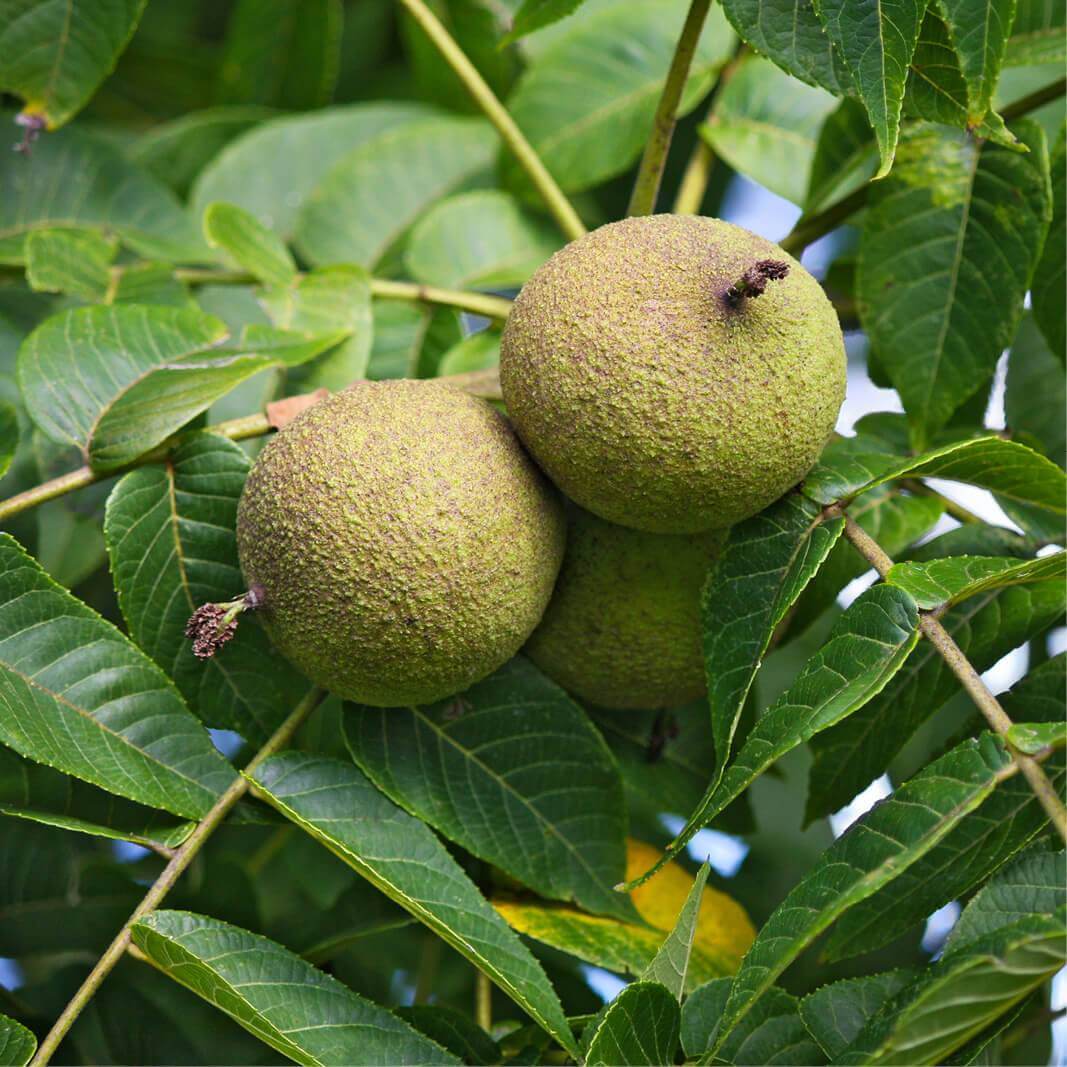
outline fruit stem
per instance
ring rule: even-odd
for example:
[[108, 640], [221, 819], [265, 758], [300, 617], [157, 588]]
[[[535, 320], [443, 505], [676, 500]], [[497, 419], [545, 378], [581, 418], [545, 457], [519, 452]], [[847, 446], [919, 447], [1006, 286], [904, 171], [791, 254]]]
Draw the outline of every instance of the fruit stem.
[[525, 171], [566, 237], [571, 241], [583, 235], [587, 230], [577, 213], [537, 153], [482, 76], [436, 16], [422, 0], [399, 0], [422, 29], [449, 65]]
[[172, 858], [96, 964], [81, 986], [67, 1005], [40, 1046], [30, 1067], [45, 1067], [75, 1021], [131, 944], [131, 929], [135, 923], [158, 906], [215, 830], [250, 787], [250, 775], [270, 756], [285, 747], [302, 724], [325, 696], [324, 691], [312, 688], [288, 717], [216, 801], [183, 844], [176, 849]]
[[628, 208], [628, 216], [648, 215], [654, 211], [661, 181], [676, 122], [676, 116], [695, 52], [712, 0], [692, 0], [672, 60], [654, 116], [651, 133], [645, 147]]
[[758, 262], [744, 272], [739, 279], [728, 288], [724, 295], [726, 302], [731, 306], [736, 308], [741, 306], [745, 299], [756, 299], [765, 292], [769, 282], [783, 279], [789, 274], [789, 265], [783, 261], [766, 259]]

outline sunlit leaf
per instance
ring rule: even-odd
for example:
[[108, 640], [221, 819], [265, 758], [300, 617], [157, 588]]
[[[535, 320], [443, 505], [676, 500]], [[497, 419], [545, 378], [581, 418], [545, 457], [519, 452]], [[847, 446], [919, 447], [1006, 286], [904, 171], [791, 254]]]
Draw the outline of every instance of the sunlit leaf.
[[202, 817], [232, 780], [234, 772], [214, 748], [201, 724], [190, 714], [169, 679], [121, 633], [51, 580], [8, 534], [0, 535], [0, 741], [23, 755], [135, 801], [188, 817]]
[[133, 928], [133, 941], [159, 969], [214, 1005], [273, 1048], [300, 1064], [342, 1065], [363, 1064], [452, 1064], [460, 1061], [388, 1011], [368, 1001], [275, 942], [226, 923], [186, 912], [158, 911], [143, 917]]
[[256, 771], [254, 781], [267, 800], [490, 976], [513, 999], [566, 1045], [572, 1041], [563, 1012], [540, 966], [482, 896], [429, 828], [391, 803], [353, 765], [316, 756], [292, 753], [271, 758]]
[[990, 106], [1002, 63], [1006, 45], [1016, 14], [1015, 0], [940, 0], [940, 6], [951, 32], [956, 51], [967, 86], [969, 105], [969, 119], [973, 125], [983, 118]]
[[245, 209], [225, 202], [213, 202], [205, 209], [203, 219], [205, 238], [211, 247], [221, 250], [234, 265], [250, 273], [262, 284], [283, 286], [292, 282], [296, 274], [296, 266], [283, 241]]
[[958, 603], [972, 596], [994, 589], [1067, 576], [1067, 553], [1058, 553], [1024, 561], [1003, 557], [957, 556], [925, 563], [907, 562], [894, 565], [886, 579], [889, 583], [910, 593], [920, 608], [929, 609]]
[[690, 973], [690, 964], [696, 935], [704, 888], [710, 868], [706, 861], [701, 866], [674, 925], [642, 976], [642, 981], [658, 982], [672, 992], [681, 1003]]
[[23, 97], [25, 112], [45, 119], [50, 130], [63, 125], [81, 108], [112, 69], [136, 28], [147, 0], [10, 0], [4, 6], [0, 29], [0, 88]]
[[1009, 729], [1006, 736], [1012, 746], [1022, 752], [1030, 754], [1036, 754], [1050, 748], [1063, 748], [1067, 742], [1067, 726], [1063, 723], [1015, 723]]
[[116, 241], [93, 230], [44, 229], [31, 232], [25, 241], [26, 277], [33, 290], [71, 294], [89, 302], [103, 302], [108, 291], [111, 274], [111, 264], [117, 252]]
[[32, 1032], [14, 1020], [0, 1014], [0, 1064], [4, 1067], [26, 1067], [32, 1058], [37, 1048], [37, 1041]]

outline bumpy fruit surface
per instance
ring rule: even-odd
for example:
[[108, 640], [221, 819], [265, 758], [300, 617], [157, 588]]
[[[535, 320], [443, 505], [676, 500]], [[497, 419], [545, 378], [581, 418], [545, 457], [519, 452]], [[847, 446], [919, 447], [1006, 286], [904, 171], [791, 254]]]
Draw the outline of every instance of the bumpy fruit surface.
[[558, 497], [522, 448], [506, 421], [487, 404], [445, 385], [424, 381], [361, 382], [310, 407], [270, 441], [251, 471], [240, 502], [237, 527], [240, 562], [247, 583], [263, 587], [262, 619], [276, 647], [314, 682], [345, 698], [379, 706], [425, 703], [455, 694], [493, 671], [516, 652], [539, 621], [551, 593], [564, 549], [564, 518]]
[[[525, 284], [508, 319], [502, 342], [501, 381], [509, 414], [521, 438], [556, 484], [580, 505], [613, 522], [655, 532], [682, 533], [728, 526], [757, 512], [804, 478], [832, 431], [844, 396], [846, 361], [841, 331], [833, 308], [815, 279], [777, 246], [735, 225], [704, 217], [661, 215], [626, 219], [595, 230], [560, 250]], [[787, 276], [769, 281], [762, 295], [733, 302], [727, 294], [746, 272], [767, 261], [788, 266]]]
[[700, 597], [707, 571], [726, 541], [725, 530], [689, 535], [654, 534], [618, 526], [571, 505], [568, 511], [568, 539], [562, 569], [552, 598], [542, 620], [527, 644], [525, 652], [544, 673], [575, 695], [605, 708], [672, 708], [700, 697], [706, 690], [701, 638]]

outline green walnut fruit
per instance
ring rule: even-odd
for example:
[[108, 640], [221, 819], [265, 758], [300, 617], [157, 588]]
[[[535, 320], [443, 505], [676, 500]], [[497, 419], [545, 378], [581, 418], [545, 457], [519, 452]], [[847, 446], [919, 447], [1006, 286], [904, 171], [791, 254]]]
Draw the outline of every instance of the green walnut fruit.
[[762, 509], [804, 478], [832, 431], [844, 396], [847, 359], [835, 311], [815, 279], [779, 247], [735, 225], [704, 217], [660, 215], [631, 218], [601, 227], [564, 247], [536, 272], [519, 294], [503, 334], [500, 374], [507, 411], [527, 447], [556, 484], [580, 505], [615, 523], [660, 533], [688, 533], [731, 525]]
[[560, 566], [565, 541], [565, 518], [557, 494], [526, 454], [505, 419], [484, 402], [443, 384], [412, 380], [359, 383], [312, 406], [267, 444], [249, 475], [239, 504], [237, 527], [240, 561], [269, 635], [280, 652], [317, 684], [347, 699], [378, 706], [428, 703], [455, 694], [495, 670], [521, 647], [542, 616]]
[[555, 591], [541, 622], [526, 645], [525, 652], [540, 669], [571, 693], [603, 708], [672, 708], [703, 696], [706, 688], [701, 635], [700, 598], [707, 571], [726, 541], [726, 530], [687, 535], [660, 535], [618, 526], [573, 506], [568, 509], [567, 548]]

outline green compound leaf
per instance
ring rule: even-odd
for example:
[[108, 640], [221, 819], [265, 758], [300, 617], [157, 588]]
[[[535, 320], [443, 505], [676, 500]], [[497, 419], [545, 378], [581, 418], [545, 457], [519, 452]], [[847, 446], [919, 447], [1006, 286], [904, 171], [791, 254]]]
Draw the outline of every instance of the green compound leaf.
[[[807, 84], [822, 88], [837, 96], [854, 92], [851, 74], [832, 44], [816, 13], [812, 0], [724, 0], [724, 9], [737, 34], [758, 53], [767, 57], [783, 70]], [[870, 136], [870, 127], [865, 118], [864, 125]]]
[[290, 753], [267, 760], [252, 778], [265, 799], [482, 970], [563, 1045], [573, 1049], [573, 1039], [558, 1000], [539, 964], [480, 893], [430, 829], [381, 795], [359, 770], [347, 763], [310, 755]]
[[0, 153], [0, 263], [21, 264], [24, 259], [24, 240], [31, 231], [54, 227], [81, 228], [117, 233], [122, 241], [144, 256], [176, 262], [201, 261], [211, 255], [178, 200], [171, 191], [125, 158], [118, 149], [72, 128], [39, 139], [29, 157], [13, 152]]
[[398, 128], [411, 121], [435, 115], [435, 110], [422, 104], [395, 102], [354, 105], [277, 118], [263, 123], [229, 144], [201, 173], [194, 184], [190, 200], [194, 216], [199, 219], [212, 201], [223, 201], [243, 207], [288, 243], [293, 237], [298, 215], [309, 195], [334, 164], [379, 133]]
[[201, 604], [231, 601], [245, 591], [237, 556], [235, 529], [237, 504], [250, 464], [240, 447], [216, 435], [198, 434], [179, 445], [166, 465], [145, 466], [124, 476], [109, 496], [104, 531], [120, 607], [133, 639], [169, 674], [199, 717], [210, 726], [232, 729], [254, 744], [265, 741], [308, 690], [308, 682], [273, 652], [263, 629], [251, 618], [242, 624], [224, 651], [208, 660], [197, 660], [183, 631], [190, 616]]
[[874, 807], [828, 849], [763, 926], [735, 978], [726, 1007], [718, 1043], [722, 1041], [796, 957], [838, 917], [888, 883], [942, 840], [963, 818], [991, 794], [999, 782], [1011, 776], [1016, 768], [1000, 739], [985, 733], [979, 740], [965, 742], [902, 785], [891, 796]]
[[587, 910], [633, 921], [636, 915], [627, 899], [612, 890], [625, 871], [625, 823], [621, 778], [607, 747], [584, 713], [564, 692], [520, 656], [462, 695], [459, 707], [448, 701], [422, 708], [347, 707], [344, 725], [346, 739], [356, 763], [392, 800], [474, 854], [504, 870], [543, 897], [575, 901]]
[[[1034, 275], [1031, 293], [1034, 318], [1045, 337], [1052, 353], [1063, 363], [1067, 357], [1067, 299], [1064, 291], [1067, 286], [1067, 187], [1067, 125], [1061, 131], [1050, 157], [1053, 214], [1042, 254]], [[1062, 42], [1064, 32], [1061, 28], [1060, 37]]]
[[837, 620], [824, 646], [807, 662], [788, 691], [760, 716], [737, 756], [726, 771], [708, 803], [703, 818], [709, 821], [732, 802], [782, 755], [843, 720], [882, 691], [901, 668], [919, 639], [919, 618], [915, 603], [906, 592], [878, 585], [859, 596]]
[[383, 131], [364, 141], [341, 158], [307, 196], [296, 223], [295, 242], [302, 255], [315, 266], [350, 262], [373, 270], [409, 228], [429, 208], [439, 200], [481, 179], [491, 166], [499, 146], [493, 128], [480, 118], [441, 117], [415, 120]]
[[[929, 915], [950, 901], [961, 898], [980, 885], [1048, 827], [1048, 816], [1024, 779], [1018, 775], [1002, 783], [978, 809], [966, 816], [950, 834], [885, 888], [853, 908], [838, 921], [821, 951], [825, 959], [834, 961], [877, 949], [924, 922]], [[1061, 654], [1032, 671], [1009, 692], [998, 697], [1010, 716], [1022, 715], [1061, 727], [1064, 718], [1065, 666], [1067, 655]], [[1063, 754], [1055, 754], [1044, 766], [1054, 788], [1062, 791], [1066, 776]]]
[[873, 187], [861, 242], [857, 270], [857, 296], [861, 319], [877, 356], [901, 396], [915, 445], [921, 448], [992, 375], [1001, 352], [1012, 340], [1051, 214], [1043, 132], [1031, 122], [1019, 122], [1016, 133], [1030, 151], [1019, 153], [937, 126], [917, 125], [902, 138], [893, 176]]
[[344, 339], [336, 334], [312, 336], [260, 326], [247, 327], [242, 340], [222, 348], [228, 332], [220, 320], [193, 309], [135, 305], [77, 308], [49, 318], [27, 337], [20, 350], [17, 376], [30, 416], [51, 439], [80, 448], [96, 470], [113, 470], [149, 451], [242, 381], [266, 368], [304, 363]]
[[778, 624], [818, 570], [845, 526], [842, 517], [824, 521], [819, 507], [794, 492], [759, 514], [735, 526], [722, 556], [709, 578], [703, 594], [704, 650], [717, 768], [700, 802], [656, 866], [627, 885], [631, 889], [646, 879], [680, 851], [706, 821], [713, 793], [722, 778], [745, 700]]
[[20, 434], [17, 411], [10, 403], [0, 402], [0, 477], [6, 474], [16, 456], [19, 444]]
[[880, 165], [876, 177], [884, 177], [892, 166], [897, 145], [901, 109], [908, 70], [915, 48], [926, 4], [919, 0], [815, 0], [816, 12], [834, 47], [851, 74], [855, 90], [866, 108], [879, 147]]
[[821, 987], [801, 1000], [799, 1006], [800, 1015], [809, 1032], [817, 1041], [828, 1058], [835, 1061], [859, 1034], [868, 1020], [875, 1015], [888, 1000], [908, 984], [915, 977], [915, 971], [900, 969], [835, 982]]
[[680, 1003], [683, 997], [688, 979], [703, 892], [710, 869], [709, 863], [705, 862], [701, 866], [680, 912], [674, 927], [663, 942], [642, 977], [641, 981], [658, 982], [674, 994]]
[[1000, 498], [1038, 509], [1052, 521], [1062, 521], [1067, 511], [1067, 476], [1062, 469], [1037, 452], [1018, 443], [991, 436], [973, 438], [946, 445], [914, 457], [892, 455], [879, 449], [869, 438], [857, 437], [836, 439], [824, 451], [818, 463], [805, 480], [804, 493], [820, 503], [828, 504], [838, 500], [850, 500], [860, 493], [895, 479], [907, 477], [934, 477], [976, 485], [994, 492]]
[[854, 192], [872, 178], [878, 166], [877, 149], [864, 107], [855, 99], [845, 98], [825, 120], [819, 133], [814, 157], [812, 161], [806, 199], [803, 206], [806, 214], [816, 214]]
[[690, 1058], [702, 1057], [699, 1062], [707, 1062], [768, 1067], [772, 1065], [795, 1065], [805, 1067], [822, 1064], [825, 1058], [799, 1015], [797, 998], [778, 988], [771, 988], [753, 1009], [727, 1037], [713, 1059], [705, 1055], [714, 1044], [731, 985], [731, 979], [718, 979], [696, 990], [686, 1001], [682, 1009], [682, 1045]]
[[998, 80], [1008, 39], [1016, 13], [1015, 0], [940, 0], [939, 6], [949, 27], [967, 89], [968, 119], [971, 125], [976, 125], [984, 118], [991, 105], [994, 90]]
[[557, 230], [549, 221], [523, 209], [513, 197], [498, 190], [478, 190], [449, 198], [436, 205], [414, 226], [407, 243], [404, 260], [407, 271], [415, 280], [425, 284], [455, 288], [506, 288], [520, 285], [563, 244]]
[[929, 610], [944, 605], [953, 605], [980, 593], [1013, 585], [1067, 577], [1067, 552], [1058, 553], [1024, 561], [1001, 557], [957, 556], [925, 563], [909, 562], [897, 564], [891, 569], [886, 579], [888, 583], [909, 592], [920, 608]]
[[4, 1015], [0, 1015], [0, 1066], [5, 1067], [25, 1067], [29, 1063], [37, 1049], [37, 1040], [32, 1032], [14, 1020]]
[[946, 953], [953, 952], [969, 943], [1024, 919], [1051, 915], [1064, 904], [1064, 887], [1067, 882], [1067, 852], [1030, 851], [1002, 870], [976, 893], [965, 907], [950, 934], [945, 947]]
[[890, 1001], [879, 1015], [871, 1020], [838, 1062], [845, 1064], [890, 1064], [939, 1063], [1019, 1003], [1063, 967], [1067, 960], [1065, 910], [1061, 905], [1053, 914], [1028, 918], [947, 951], [933, 967]]
[[10, 535], [2, 534], [0, 544], [0, 740], [18, 753], [132, 800], [190, 818], [201, 818], [234, 778], [233, 768], [218, 754], [201, 724], [190, 714], [169, 679], [120, 632], [54, 582]]
[[1062, 723], [1015, 723], [1007, 732], [1007, 739], [1012, 746], [1022, 752], [1033, 755], [1049, 748], [1063, 748], [1067, 743], [1067, 727]]
[[1041, 0], [1018, 0], [1016, 13], [1006, 50], [1005, 65], [1018, 66], [1046, 63], [1063, 62], [1067, 45], [1067, 10], [1062, 5]]
[[[916, 729], [960, 689], [958, 681], [929, 642], [920, 643], [903, 669], [877, 697], [846, 720], [812, 739], [813, 764], [810, 773], [806, 821], [812, 820], [840, 809], [884, 771]], [[940, 621], [979, 672], [991, 668], [1001, 657], [1053, 624], [1064, 609], [1064, 583], [1053, 580], [980, 594], [950, 610]]]
[[627, 986], [611, 1004], [599, 1022], [591, 1040], [585, 1061], [588, 1066], [619, 1067], [623, 1065], [659, 1065], [673, 1063], [678, 1044], [680, 1027], [680, 1009], [677, 1001], [665, 987], [656, 982], [640, 981]]
[[804, 203], [818, 136], [824, 121], [836, 105], [835, 98], [823, 90], [799, 83], [769, 61], [750, 55], [742, 60], [716, 97], [712, 115], [699, 131], [711, 147], [736, 170], [799, 206]]
[[459, 1060], [388, 1011], [368, 1001], [275, 942], [232, 925], [188, 912], [158, 911], [144, 917], [132, 927], [132, 940], [162, 972], [225, 1012], [249, 1032], [297, 1063], [315, 1065], [455, 1064]]
[[336, 391], [367, 375], [374, 335], [369, 274], [361, 267], [339, 266], [319, 269], [299, 275], [287, 284], [269, 287], [259, 293], [259, 300], [277, 327], [313, 335], [340, 333], [349, 335], [334, 350], [298, 370], [290, 370], [290, 381], [299, 382], [301, 390], [310, 391], [320, 388]]
[[146, 0], [9, 0], [4, 4], [0, 26], [0, 88], [24, 98], [24, 113], [42, 117], [51, 131], [61, 126], [77, 113], [112, 69], [139, 22]]
[[117, 252], [117, 241], [93, 230], [44, 229], [31, 232], [25, 241], [26, 275], [31, 288], [40, 291], [71, 294], [89, 302], [105, 302], [111, 278], [111, 264]]
[[204, 235], [209, 245], [222, 251], [232, 264], [250, 273], [264, 285], [287, 285], [295, 279], [296, 265], [283, 241], [245, 209], [225, 202], [216, 202], [208, 205], [203, 216]]
[[46, 766], [25, 760], [9, 749], [0, 749], [0, 814], [67, 830], [117, 840], [125, 840], [151, 847], [156, 846], [176, 847], [182, 843], [195, 826], [189, 822], [176, 823], [173, 818], [152, 809], [114, 796]]
[[[508, 100], [509, 111], [565, 192], [578, 192], [623, 173], [641, 155], [688, 6], [685, 0], [654, 0], [640, 5], [622, 3], [594, 11], [536, 55]], [[712, 8], [696, 49], [678, 112], [680, 117], [695, 108], [711, 86], [715, 73], [729, 57], [735, 44], [732, 32], [716, 5]], [[506, 155], [501, 164], [507, 186], [529, 192], [529, 181], [517, 163]], [[605, 39], [612, 41], [612, 48], [604, 48]]]
[[1063, 417], [1067, 404], [1067, 374], [1063, 360], [1052, 353], [1032, 314], [1028, 313], [1022, 319], [1009, 356], [1005, 395], [1005, 417], [1011, 432], [1027, 441], [1059, 465], [1067, 465], [1067, 426]]

